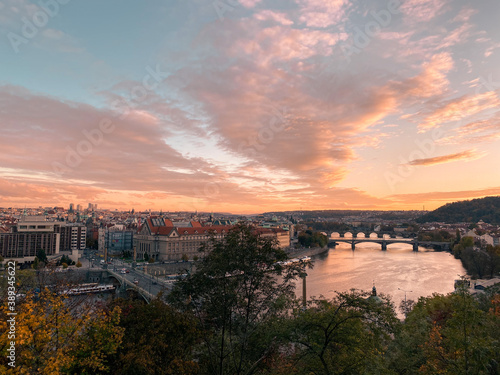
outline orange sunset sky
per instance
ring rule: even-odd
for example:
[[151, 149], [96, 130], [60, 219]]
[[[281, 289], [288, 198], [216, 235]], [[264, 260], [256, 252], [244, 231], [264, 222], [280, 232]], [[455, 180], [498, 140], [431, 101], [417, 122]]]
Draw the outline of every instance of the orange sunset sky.
[[96, 203], [102, 208], [217, 211], [240, 213], [303, 209], [434, 209], [448, 202], [500, 194], [500, 2], [496, 0], [469, 1], [461, 0], [224, 0], [154, 1], [111, 0], [61, 1], [0, 0], [0, 207], [30, 207]]

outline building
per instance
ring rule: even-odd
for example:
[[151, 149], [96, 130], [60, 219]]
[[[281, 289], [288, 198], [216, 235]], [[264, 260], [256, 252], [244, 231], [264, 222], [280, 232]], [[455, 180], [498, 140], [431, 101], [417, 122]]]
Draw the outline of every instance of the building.
[[265, 238], [275, 238], [278, 243], [278, 247], [282, 249], [290, 246], [290, 236], [289, 231], [279, 228], [263, 228], [259, 227], [254, 230], [260, 237]]
[[46, 222], [44, 216], [23, 216], [10, 233], [0, 233], [0, 253], [3, 258], [7, 258], [15, 260], [20, 263], [33, 262], [38, 251], [43, 249], [47, 256], [53, 256], [59, 254], [60, 246], [60, 234], [54, 231], [55, 222]]
[[54, 230], [56, 233], [60, 233], [60, 251], [67, 251], [84, 250], [86, 247], [86, 234], [87, 230], [86, 226], [80, 224], [58, 223], [54, 223]]
[[229, 225], [225, 225], [203, 226], [197, 222], [182, 223], [183, 226], [176, 226], [172, 221], [159, 217], [149, 217], [144, 223], [134, 238], [134, 243], [137, 253], [137, 259], [151, 258], [161, 261], [179, 260], [187, 258], [192, 260], [194, 256], [199, 255], [198, 251], [201, 246], [209, 241], [212, 235], [217, 239], [221, 239], [226, 236], [229, 231], [233, 226]]
[[134, 231], [125, 229], [123, 226], [112, 226], [110, 227], [103, 227], [99, 228], [98, 233], [98, 247], [99, 251], [104, 251], [105, 248], [107, 248], [108, 254], [121, 254], [126, 251], [132, 251], [133, 249]]

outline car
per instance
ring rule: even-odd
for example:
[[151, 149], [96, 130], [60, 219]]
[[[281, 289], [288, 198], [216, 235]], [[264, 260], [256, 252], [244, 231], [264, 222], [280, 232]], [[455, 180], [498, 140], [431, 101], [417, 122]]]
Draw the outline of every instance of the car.
[[155, 285], [157, 284], [157, 281], [156, 280], [152, 280], [152, 284]]
[[124, 270], [121, 270], [121, 274], [126, 274], [127, 273], [126, 270], [122, 269]]
[[125, 269], [126, 273], [130, 273], [130, 270], [126, 269], [126, 271]]
[[133, 283], [134, 281], [134, 284], [138, 285], [139, 281], [136, 279], [134, 279]]

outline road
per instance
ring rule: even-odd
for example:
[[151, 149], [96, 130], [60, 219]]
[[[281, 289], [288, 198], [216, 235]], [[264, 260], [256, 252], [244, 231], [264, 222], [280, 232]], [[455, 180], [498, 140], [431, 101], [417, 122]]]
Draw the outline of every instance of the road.
[[[138, 283], [136, 285], [144, 290], [149, 293], [155, 296], [163, 290], [170, 291], [172, 286], [172, 283], [155, 277], [150, 275], [145, 274], [142, 270], [138, 270], [134, 269], [128, 264], [121, 262], [121, 264], [116, 264], [116, 267], [112, 267], [112, 265], [108, 265], [108, 270], [113, 271], [119, 278], [127, 280], [130, 283], [134, 283], [137, 279]], [[120, 273], [123, 268], [127, 269], [130, 273]]]
[[[135, 280], [139, 281], [136, 285], [146, 292], [155, 296], [162, 290], [170, 291], [172, 287], [172, 281], [159, 277], [153, 276], [144, 272], [145, 263], [141, 263], [134, 269], [131, 264], [123, 261], [124, 260], [109, 257], [108, 260], [107, 269], [115, 274], [116, 277], [127, 281], [128, 286], [133, 286]], [[104, 258], [100, 258], [96, 250], [86, 250], [80, 260], [82, 264], [82, 269], [103, 269], [107, 266], [100, 262]], [[128, 273], [121, 273], [122, 269], [128, 270]]]

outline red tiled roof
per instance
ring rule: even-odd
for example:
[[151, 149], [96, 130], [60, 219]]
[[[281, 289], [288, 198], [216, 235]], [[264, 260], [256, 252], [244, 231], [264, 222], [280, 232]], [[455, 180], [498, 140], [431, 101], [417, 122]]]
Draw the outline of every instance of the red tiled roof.
[[[186, 228], [182, 227], [176, 228], [171, 220], [163, 219], [165, 226], [154, 226], [152, 219], [157, 219], [159, 217], [149, 217], [143, 225], [147, 225], [152, 234], [165, 235], [170, 235], [175, 228], [180, 235], [190, 235], [205, 234], [213, 232], [218, 233], [227, 233], [233, 226], [228, 225], [208, 226], [202, 226], [199, 222], [191, 221], [192, 227], [188, 227]], [[142, 225], [139, 229], [139, 232], [142, 228]], [[158, 223], [158, 221], [154, 220], [154, 222]]]
[[223, 233], [227, 233], [234, 227], [229, 225], [212, 226], [208, 226], [202, 227], [201, 225], [196, 227], [181, 228], [177, 228], [178, 233], [181, 235], [193, 235], [202, 234], [217, 233], [215, 234]]

